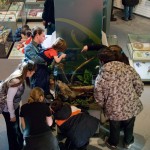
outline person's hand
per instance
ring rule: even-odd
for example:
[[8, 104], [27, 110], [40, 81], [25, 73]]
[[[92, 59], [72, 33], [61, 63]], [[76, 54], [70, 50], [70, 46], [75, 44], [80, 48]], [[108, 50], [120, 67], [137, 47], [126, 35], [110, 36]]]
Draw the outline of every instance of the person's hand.
[[64, 58], [66, 57], [66, 54], [62, 54], [61, 57]]
[[16, 46], [17, 50], [18, 50], [23, 47], [24, 47], [24, 45], [20, 43]]
[[46, 21], [43, 20], [43, 25], [45, 26], [46, 25]]
[[88, 46], [86, 44], [81, 51], [82, 52], [87, 51], [88, 50]]
[[16, 117], [12, 117], [14, 118], [10, 118], [10, 122], [16, 122]]

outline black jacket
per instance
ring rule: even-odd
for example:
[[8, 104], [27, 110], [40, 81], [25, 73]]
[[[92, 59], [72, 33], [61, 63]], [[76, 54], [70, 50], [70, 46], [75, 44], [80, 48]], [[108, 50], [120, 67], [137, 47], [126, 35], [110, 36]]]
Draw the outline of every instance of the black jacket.
[[42, 17], [43, 20], [46, 21], [46, 28], [49, 21], [50, 22], [54, 24], [55, 24], [55, 20], [54, 9], [54, 0], [45, 0], [43, 12]]
[[[100, 124], [100, 121], [96, 118], [86, 113], [83, 112], [79, 114], [71, 117], [64, 123], [60, 126], [59, 127], [60, 131], [67, 136], [67, 137], [71, 142], [72, 145], [76, 148], [82, 147], [84, 145], [89, 141], [89, 138], [93, 136], [97, 129], [99, 124]], [[64, 105], [61, 110], [54, 114], [55, 119], [62, 120], [67, 119], [71, 114], [71, 109], [69, 105]]]
[[139, 0], [122, 0], [122, 4], [125, 6], [131, 6], [132, 7], [138, 4], [139, 2]]

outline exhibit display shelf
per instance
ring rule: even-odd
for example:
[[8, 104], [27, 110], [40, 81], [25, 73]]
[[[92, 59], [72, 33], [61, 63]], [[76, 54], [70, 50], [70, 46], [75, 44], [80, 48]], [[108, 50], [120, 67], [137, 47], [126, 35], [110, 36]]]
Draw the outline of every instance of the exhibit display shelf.
[[127, 45], [131, 59], [130, 61], [130, 65], [135, 68], [135, 69], [139, 74], [142, 80], [146, 82], [147, 80], [149, 83], [150, 79], [150, 35], [128, 34], [129, 39], [130, 43], [127, 44]]

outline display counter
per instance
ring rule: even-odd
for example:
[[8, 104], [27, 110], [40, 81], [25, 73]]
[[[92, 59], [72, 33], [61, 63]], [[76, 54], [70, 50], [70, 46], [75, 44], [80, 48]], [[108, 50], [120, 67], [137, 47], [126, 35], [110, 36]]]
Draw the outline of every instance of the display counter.
[[129, 51], [129, 52], [131, 59], [130, 63], [135, 69], [139, 74], [142, 80], [146, 82], [147, 80], [149, 83], [150, 79], [150, 35], [129, 34], [128, 36], [129, 38], [130, 43], [127, 44]]

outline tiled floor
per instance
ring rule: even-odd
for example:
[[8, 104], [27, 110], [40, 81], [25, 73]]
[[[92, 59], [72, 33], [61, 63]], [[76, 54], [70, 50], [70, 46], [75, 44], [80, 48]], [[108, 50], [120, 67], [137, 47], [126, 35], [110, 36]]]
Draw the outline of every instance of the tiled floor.
[[[131, 21], [126, 22], [120, 19], [122, 15], [121, 9], [120, 11], [116, 9], [115, 12], [115, 16], [119, 19], [115, 22], [111, 22], [110, 27], [110, 34], [114, 34], [117, 35], [118, 39], [118, 43], [123, 49], [128, 56], [128, 49], [127, 51], [126, 43], [128, 42], [128, 38], [127, 34], [129, 33], [140, 34], [150, 34], [150, 19], [144, 18], [139, 16], [135, 16], [133, 20]], [[150, 86], [146, 85], [143, 93], [141, 99], [143, 103], [144, 107], [144, 109], [141, 114], [137, 117], [135, 124], [134, 137], [135, 135], [135, 142], [131, 148], [131, 150], [150, 150], [150, 101], [149, 96], [150, 98], [149, 90], [150, 92]], [[92, 138], [89, 145], [88, 150], [108, 150], [108, 149], [105, 145], [103, 140], [105, 135], [108, 135], [109, 133], [107, 129], [102, 127], [101, 129], [101, 133], [99, 138]], [[8, 146], [7, 141], [5, 124], [2, 115], [0, 115], [0, 150], [8, 150]], [[119, 150], [123, 150], [122, 145], [122, 137], [121, 135], [120, 142], [120, 143], [118, 147]], [[7, 66], [7, 70], [8, 69], [12, 70], [12, 68]], [[5, 74], [2, 72], [0, 74], [4, 77]], [[32, 26], [35, 24], [31, 22]], [[1, 65], [0, 69], [0, 71], [2, 67]]]

